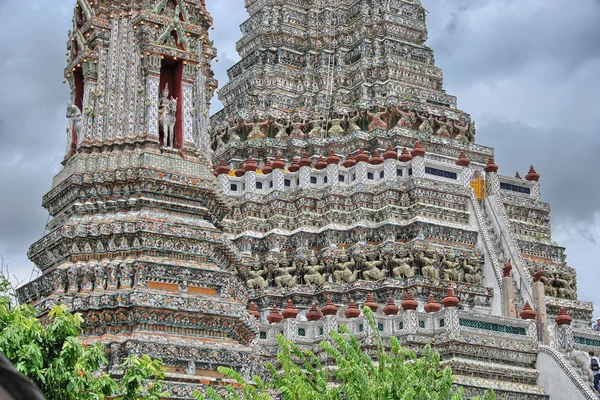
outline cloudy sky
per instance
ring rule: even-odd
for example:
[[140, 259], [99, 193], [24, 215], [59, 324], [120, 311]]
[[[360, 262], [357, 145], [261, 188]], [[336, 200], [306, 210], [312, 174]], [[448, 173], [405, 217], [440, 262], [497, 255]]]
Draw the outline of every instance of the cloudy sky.
[[[579, 298], [594, 302], [600, 311], [600, 180], [597, 173], [600, 150], [600, 23], [600, 1], [594, 0], [422, 0], [428, 11], [429, 45], [435, 50], [437, 64], [444, 69], [446, 92], [458, 96], [460, 108], [472, 114], [478, 124], [478, 143], [495, 147], [501, 174], [513, 175], [518, 169], [523, 175], [532, 163], [541, 175], [543, 199], [552, 205], [553, 238], [567, 248], [568, 263], [578, 269]], [[65, 65], [65, 44], [75, 0], [0, 0], [0, 89], [0, 251], [19, 279], [27, 281], [33, 268], [25, 256], [28, 246], [42, 236], [48, 215], [41, 207], [41, 197], [50, 187], [52, 176], [59, 170], [64, 150], [65, 105], [68, 98], [68, 87], [62, 84], [62, 71]], [[211, 32], [219, 52], [219, 62], [214, 64], [216, 74], [222, 86], [227, 80], [225, 71], [238, 59], [234, 44], [240, 36], [238, 25], [247, 17], [241, 0], [207, 0], [209, 10], [215, 19], [215, 30]], [[220, 105], [215, 99], [212, 110], [217, 111]]]

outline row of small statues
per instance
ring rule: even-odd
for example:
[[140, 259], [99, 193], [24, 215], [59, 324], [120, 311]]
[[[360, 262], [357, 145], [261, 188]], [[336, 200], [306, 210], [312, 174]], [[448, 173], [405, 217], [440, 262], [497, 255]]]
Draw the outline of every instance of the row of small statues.
[[534, 275], [534, 279], [540, 281], [544, 284], [545, 294], [549, 296], [573, 300], [577, 300], [576, 278], [574, 274], [566, 271], [561, 273], [553, 272], [555, 273], [541, 273], [539, 269]]
[[421, 251], [408, 251], [398, 254], [370, 253], [361, 253], [350, 255], [343, 251], [337, 258], [320, 258], [314, 255], [304, 259], [289, 260], [285, 254], [279, 262], [256, 262], [252, 269], [247, 272], [246, 281], [249, 288], [254, 289], [262, 289], [270, 286], [291, 288], [299, 284], [312, 285], [320, 285], [326, 282], [334, 283], [352, 283], [359, 279], [370, 281], [377, 281], [387, 277], [400, 278], [410, 278], [417, 275], [432, 279], [440, 279], [448, 281], [460, 281], [468, 284], [483, 285], [483, 278], [480, 259], [475, 255], [468, 257], [458, 257], [452, 252], [442, 255]]
[[269, 116], [266, 120], [255, 117], [252, 122], [241, 118], [232, 118], [226, 127], [217, 130], [213, 137], [212, 145], [215, 150], [230, 142], [270, 138], [279, 139], [306, 139], [314, 137], [320, 138], [328, 136], [337, 136], [358, 131], [371, 131], [377, 129], [390, 129], [398, 126], [404, 128], [417, 130], [425, 134], [434, 134], [441, 137], [454, 139], [465, 142], [474, 142], [476, 133], [475, 124], [463, 116], [456, 120], [451, 119], [444, 115], [437, 116], [427, 111], [413, 110], [404, 105], [369, 110], [365, 109], [359, 110], [350, 115], [334, 115], [327, 123], [321, 118], [310, 120], [279, 120]]

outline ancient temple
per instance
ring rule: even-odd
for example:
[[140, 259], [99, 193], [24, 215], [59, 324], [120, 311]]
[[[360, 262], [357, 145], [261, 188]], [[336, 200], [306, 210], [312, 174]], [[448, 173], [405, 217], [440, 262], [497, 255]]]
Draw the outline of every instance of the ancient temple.
[[193, 389], [228, 383], [216, 367], [230, 366], [248, 378], [276, 356], [278, 333], [310, 349], [343, 323], [367, 343], [374, 333], [361, 317], [361, 306], [374, 309], [382, 337], [398, 336], [404, 345], [418, 352], [431, 343], [471, 397], [493, 387], [500, 399], [598, 399], [587, 381], [584, 351], [600, 349], [600, 337], [587, 330], [593, 306], [577, 297], [576, 271], [566, 263], [565, 250], [552, 240], [549, 205], [542, 200], [539, 175], [532, 166], [524, 177], [499, 175], [492, 148], [477, 143], [475, 123], [443, 89], [443, 78], [427, 42], [426, 13], [418, 0], [246, 0], [249, 19], [243, 23], [238, 49], [242, 60], [229, 69], [229, 81], [218, 93], [225, 108], [208, 119], [209, 102], [217, 87], [209, 63], [217, 55], [208, 34], [212, 21], [202, 0], [99, 1], [77, 0], [69, 41], [66, 77], [71, 89], [65, 160], [42, 204], [51, 214], [46, 235], [30, 248], [29, 257], [44, 273], [18, 293], [44, 316], [55, 304], [65, 304], [84, 315], [84, 341], [106, 343], [113, 374], [124, 357], [135, 351], [164, 359], [171, 398], [190, 399]]

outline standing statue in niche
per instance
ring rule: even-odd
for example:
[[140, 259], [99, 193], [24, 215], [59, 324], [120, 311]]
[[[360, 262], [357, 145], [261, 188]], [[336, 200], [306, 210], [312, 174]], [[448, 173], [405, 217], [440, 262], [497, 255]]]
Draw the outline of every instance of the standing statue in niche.
[[76, 146], [78, 147], [82, 140], [81, 134], [82, 130], [82, 115], [81, 111], [77, 105], [71, 104], [67, 104], [66, 118], [70, 119], [71, 121], [77, 137], [77, 141]]
[[179, 99], [171, 97], [170, 100], [168, 96], [169, 94], [168, 83], [164, 87], [160, 100], [160, 122], [163, 132], [163, 142], [161, 146], [173, 148], [174, 146], [174, 129], [176, 122], [177, 104]]

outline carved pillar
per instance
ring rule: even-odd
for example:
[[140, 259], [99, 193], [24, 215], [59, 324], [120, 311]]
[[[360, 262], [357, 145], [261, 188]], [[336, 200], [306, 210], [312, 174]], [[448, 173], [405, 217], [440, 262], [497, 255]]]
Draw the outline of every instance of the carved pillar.
[[146, 111], [146, 134], [158, 140], [159, 134], [159, 94], [160, 78], [161, 60], [159, 56], [153, 55], [149, 55], [144, 58], [143, 66], [146, 79], [146, 97], [145, 101]]
[[339, 186], [340, 184], [338, 177], [338, 172], [339, 168], [337, 164], [329, 164], [326, 169], [327, 175], [327, 180], [329, 185], [334, 186]]
[[393, 181], [396, 179], [397, 173], [397, 162], [395, 158], [393, 159], [386, 159], [384, 162], [384, 176], [386, 181]]
[[310, 175], [311, 167], [306, 166], [302, 166], [304, 167], [301, 167], [298, 173], [298, 174], [300, 182], [299, 188], [300, 187], [304, 189], [308, 189], [310, 186]]
[[78, 147], [84, 140], [92, 140], [93, 132], [96, 97], [96, 90], [98, 78], [98, 64], [97, 60], [89, 60], [81, 65], [83, 74], [84, 86], [82, 113], [83, 120], [81, 134], [78, 140]]
[[276, 169], [272, 171], [273, 187], [273, 191], [283, 191], [284, 189], [284, 170], [280, 169]]
[[337, 331], [338, 327], [337, 316], [333, 315], [326, 315], [322, 317], [323, 323], [324, 336], [327, 338], [330, 338], [329, 333], [333, 331]]
[[548, 322], [546, 306], [545, 299], [545, 289], [542, 281], [538, 281], [533, 284], [533, 299], [535, 304], [537, 305], [538, 311], [537, 319], [539, 324], [541, 324], [542, 334], [542, 340], [543, 344], [550, 344], [550, 339], [548, 327]]
[[188, 147], [190, 146], [195, 147], [196, 143], [194, 136], [194, 121], [193, 116], [194, 112], [194, 106], [199, 107], [198, 112], [202, 112], [204, 109], [204, 104], [201, 104], [199, 99], [194, 100], [194, 79], [196, 76], [196, 67], [187, 63], [183, 65], [182, 78], [182, 105], [183, 141], [183, 147]]
[[355, 169], [356, 177], [356, 182], [361, 183], [366, 183], [367, 181], [367, 163], [363, 161], [356, 163]]
[[425, 161], [424, 157], [414, 157], [412, 161], [412, 172], [414, 177], [417, 178], [423, 178], [425, 175]]
[[515, 304], [515, 291], [513, 278], [509, 276], [510, 277], [504, 277], [502, 281], [502, 290], [504, 310], [504, 316], [511, 318], [516, 318], [517, 314]]
[[405, 310], [403, 314], [404, 322], [404, 328], [407, 333], [413, 335], [411, 334], [416, 334], [418, 329], [418, 323], [417, 312], [414, 310]]

